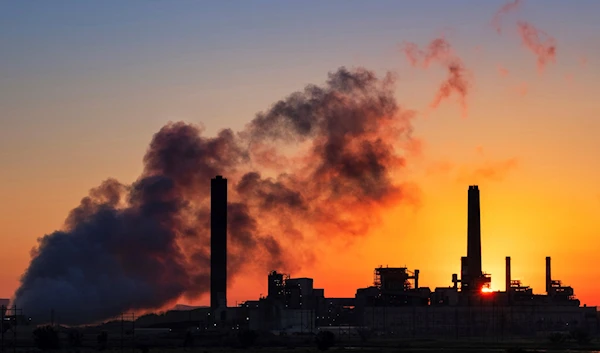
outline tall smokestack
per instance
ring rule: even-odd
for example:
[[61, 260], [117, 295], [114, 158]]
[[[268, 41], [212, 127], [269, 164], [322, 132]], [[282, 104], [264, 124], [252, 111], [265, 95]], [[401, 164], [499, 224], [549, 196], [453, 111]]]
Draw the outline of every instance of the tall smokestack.
[[227, 180], [218, 174], [215, 178], [211, 179], [211, 276], [210, 280], [211, 284], [211, 307], [213, 309], [227, 306], [226, 292], [227, 288]]
[[480, 196], [478, 186], [474, 185], [475, 186], [469, 186], [468, 195], [468, 227], [467, 231], [468, 235], [467, 260], [468, 270], [468, 276], [472, 283], [469, 284], [475, 285], [474, 281], [482, 276], [481, 251], [481, 240], [480, 217]]
[[550, 294], [552, 285], [551, 282], [552, 281], [551, 276], [551, 257], [546, 257], [546, 290], [547, 294]]
[[506, 258], [505, 281], [507, 282], [505, 283], [506, 291], [508, 294], [510, 292], [511, 284], [511, 259], [508, 255]]

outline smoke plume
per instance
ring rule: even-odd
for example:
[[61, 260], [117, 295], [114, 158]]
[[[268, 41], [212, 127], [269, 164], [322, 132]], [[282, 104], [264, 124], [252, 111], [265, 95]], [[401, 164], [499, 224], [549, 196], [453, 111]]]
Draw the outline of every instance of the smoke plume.
[[433, 163], [427, 167], [426, 171], [428, 175], [449, 175], [458, 183], [462, 184], [469, 183], [478, 183], [490, 181], [502, 181], [515, 169], [519, 167], [519, 160], [515, 157], [511, 158], [498, 160], [486, 159], [480, 162], [461, 164], [454, 163], [448, 160], [441, 160]]
[[549, 62], [554, 62], [556, 54], [556, 43], [555, 39], [544, 32], [536, 28], [532, 25], [521, 20], [518, 24], [519, 33], [523, 43], [529, 50], [537, 56], [537, 62], [538, 68], [541, 72]]
[[501, 34], [502, 30], [502, 21], [503, 17], [509, 13], [517, 10], [520, 6], [522, 2], [521, 0], [514, 0], [503, 5], [495, 14], [492, 19], [492, 24], [498, 33]]
[[412, 137], [411, 114], [400, 109], [394, 98], [392, 75], [380, 78], [366, 69], [351, 70], [340, 68], [321, 86], [311, 85], [274, 104], [271, 108], [259, 114], [239, 133], [226, 128], [213, 137], [206, 137], [200, 127], [182, 122], [169, 123], [154, 135], [145, 155], [143, 172], [133, 184], [125, 185], [110, 179], [91, 191], [67, 217], [63, 229], [40, 238], [13, 301], [29, 315], [46, 315], [52, 308], [62, 324], [91, 323], [114, 317], [128, 310], [161, 308], [182, 296], [193, 298], [206, 294], [209, 288], [210, 254], [210, 179], [219, 174], [229, 178], [228, 232], [229, 242], [229, 275], [231, 280], [241, 273], [256, 270], [258, 274], [274, 269], [290, 269], [291, 264], [311, 255], [307, 242], [334, 237], [362, 236], [377, 222], [380, 209], [390, 204], [412, 199], [406, 188], [391, 177], [402, 170], [415, 143]]
[[432, 63], [436, 62], [446, 69], [448, 74], [446, 80], [442, 82], [431, 105], [432, 108], [437, 108], [442, 100], [446, 99], [454, 93], [458, 94], [459, 102], [463, 111], [463, 116], [467, 116], [467, 106], [466, 99], [470, 86], [469, 80], [467, 78], [467, 72], [461, 59], [454, 53], [448, 41], [443, 38], [437, 38], [430, 43], [425, 50], [420, 50], [415, 43], [407, 43], [403, 46], [403, 50], [412, 66], [417, 67], [428, 68]]
[[504, 180], [511, 171], [518, 167], [518, 158], [510, 158], [508, 159], [492, 161], [494, 160], [487, 160], [482, 164], [474, 167], [472, 166], [462, 166], [459, 170], [457, 180], [462, 183], [474, 182], [479, 183], [486, 180], [495, 181]]
[[[546, 33], [538, 29], [530, 23], [525, 21], [518, 21], [516, 25], [518, 33], [522, 41], [523, 45], [537, 57], [537, 63], [539, 71], [543, 71], [547, 64], [555, 61], [556, 51], [556, 40]], [[511, 12], [517, 11], [522, 3], [522, 0], [515, 0], [505, 4], [497, 11], [492, 20], [492, 24], [500, 35], [502, 31], [502, 20], [504, 16]]]

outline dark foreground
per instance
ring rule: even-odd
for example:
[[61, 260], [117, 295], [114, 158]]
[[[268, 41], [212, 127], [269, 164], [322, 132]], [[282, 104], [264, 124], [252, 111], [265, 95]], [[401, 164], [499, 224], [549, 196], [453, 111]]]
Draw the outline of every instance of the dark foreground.
[[92, 327], [76, 329], [72, 328], [44, 326], [21, 328], [16, 335], [6, 332], [2, 337], [2, 353], [31, 352], [47, 351], [76, 353], [93, 352], [153, 353], [164, 352], [180, 353], [191, 352], [211, 353], [232, 352], [296, 352], [300, 353], [319, 352], [342, 352], [346, 353], [363, 352], [377, 353], [442, 352], [505, 352], [509, 353], [528, 352], [600, 352], [600, 338], [595, 335], [554, 334], [549, 336], [532, 337], [523, 339], [513, 338], [500, 339], [491, 337], [475, 339], [424, 339], [369, 335], [336, 335], [329, 331], [321, 331], [316, 334], [303, 334], [277, 335], [267, 332], [245, 331], [203, 331], [199, 330], [175, 331], [168, 329], [143, 329], [127, 331], [122, 327]]
[[[394, 340], [376, 341], [354, 345], [347, 345], [351, 342], [335, 342], [334, 345], [325, 350], [320, 350], [314, 341], [305, 340], [283, 347], [254, 345], [247, 347], [243, 347], [232, 341], [230, 346], [214, 347], [208, 347], [198, 343], [188, 347], [156, 344], [158, 345], [147, 344], [125, 345], [121, 346], [117, 341], [103, 349], [90, 345], [76, 347], [62, 346], [58, 349], [49, 349], [50, 352], [86, 353], [99, 352], [108, 353], [127, 352], [136, 353], [178, 353], [195, 352], [206, 353], [247, 352], [282, 353], [286, 352], [309, 353], [326, 352], [349, 353], [367, 352], [372, 353], [420, 353], [437, 352], [454, 353], [465, 352], [498, 353], [503, 352], [510, 353], [533, 352], [595, 352], [600, 353], [600, 340], [595, 340], [584, 345], [573, 343], [556, 344], [549, 342], [543, 342], [535, 340], [528, 340], [505, 342], [442, 341], [429, 340], [425, 341], [398, 341]], [[43, 352], [33, 344], [16, 347], [5, 346], [3, 351], [7, 353], [16, 352]]]

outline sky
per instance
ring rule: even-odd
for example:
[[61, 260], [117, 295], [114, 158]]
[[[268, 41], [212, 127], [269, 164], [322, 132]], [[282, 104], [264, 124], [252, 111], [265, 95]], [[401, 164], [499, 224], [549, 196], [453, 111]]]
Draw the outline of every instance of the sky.
[[[553, 277], [575, 288], [576, 297], [588, 305], [600, 305], [600, 268], [594, 264], [600, 249], [600, 167], [598, 160], [600, 121], [596, 86], [600, 80], [600, 24], [595, 18], [600, 9], [599, 1], [524, 1], [518, 10], [505, 15], [500, 35], [491, 20], [504, 1], [268, 1], [33, 1], [0, 2], [0, 163], [3, 167], [0, 176], [0, 297], [12, 297], [38, 238], [61, 228], [68, 214], [91, 189], [110, 176], [129, 184], [142, 173], [142, 158], [154, 133], [168, 122], [180, 120], [203, 125], [205, 135], [212, 136], [225, 127], [240, 131], [259, 112], [268, 110], [273, 103], [310, 84], [322, 84], [338, 67], [365, 67], [382, 75], [389, 70], [396, 75], [395, 97], [403, 108], [415, 111], [414, 134], [420, 141], [419, 155], [410, 158], [400, 178], [418, 188], [418, 202], [385, 209], [381, 224], [363, 236], [316, 246], [316, 260], [290, 275], [315, 278], [315, 287], [324, 287], [326, 296], [354, 296], [356, 289], [372, 285], [374, 267], [389, 265], [421, 270], [421, 285], [433, 288], [451, 285], [451, 273], [459, 273], [460, 257], [466, 254], [466, 208], [468, 185], [478, 184], [481, 190], [483, 270], [492, 274], [492, 289], [504, 290], [504, 258], [511, 255], [513, 276], [540, 293], [544, 291], [545, 256], [553, 256]], [[455, 94], [434, 108], [430, 104], [446, 74], [442, 66], [412, 67], [403, 49], [409, 41], [422, 48], [443, 35], [468, 71], [469, 90], [465, 97], [466, 114]], [[556, 58], [539, 69], [536, 55], [524, 45], [517, 29], [517, 20], [524, 20], [556, 39]], [[247, 273], [233, 281], [229, 296], [230, 304], [266, 294], [266, 273]], [[186, 302], [208, 304], [207, 296]]]

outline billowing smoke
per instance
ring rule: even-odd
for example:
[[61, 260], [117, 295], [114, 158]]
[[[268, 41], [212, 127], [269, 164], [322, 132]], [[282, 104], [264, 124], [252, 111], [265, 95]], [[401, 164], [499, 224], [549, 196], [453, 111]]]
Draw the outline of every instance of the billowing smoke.
[[438, 38], [430, 42], [426, 50], [420, 50], [415, 43], [405, 43], [403, 50], [412, 66], [417, 67], [428, 68], [431, 64], [435, 62], [441, 65], [447, 70], [448, 74], [446, 80], [442, 82], [431, 105], [432, 108], [437, 108], [442, 100], [449, 98], [454, 93], [458, 94], [459, 102], [463, 110], [463, 115], [467, 115], [467, 104], [466, 99], [470, 86], [465, 67], [462, 61], [453, 51], [448, 41], [443, 38]]
[[114, 317], [127, 310], [160, 308], [182, 297], [194, 298], [206, 294], [209, 288], [210, 258], [210, 179], [219, 173], [229, 179], [229, 275], [232, 280], [239, 274], [255, 270], [260, 276], [273, 268], [287, 270], [311, 256], [307, 241], [364, 235], [377, 222], [380, 209], [390, 204], [412, 199], [410, 193], [397, 180], [414, 143], [411, 134], [411, 114], [400, 110], [394, 98], [392, 75], [379, 78], [372, 72], [364, 69], [349, 70], [342, 68], [330, 74], [325, 86], [311, 85], [274, 104], [270, 109], [257, 115], [242, 132], [223, 130], [214, 137], [205, 137], [200, 127], [180, 122], [168, 124], [155, 134], [144, 158], [144, 172], [131, 186], [110, 179], [91, 191], [68, 216], [63, 229], [42, 237], [33, 252], [31, 262], [22, 278], [13, 302], [29, 315], [46, 315], [52, 309], [62, 324], [91, 323]]

